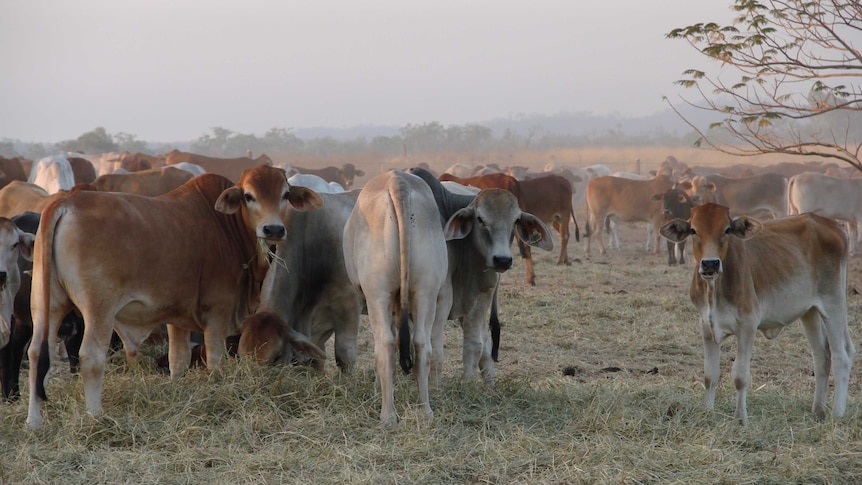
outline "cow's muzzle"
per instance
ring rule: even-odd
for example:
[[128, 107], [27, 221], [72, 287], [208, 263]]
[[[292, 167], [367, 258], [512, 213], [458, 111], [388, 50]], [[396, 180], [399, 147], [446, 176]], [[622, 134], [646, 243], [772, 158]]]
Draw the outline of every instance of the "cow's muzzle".
[[493, 268], [498, 272], [502, 272], [506, 271], [512, 267], [513, 262], [513, 258], [509, 256], [494, 256], [492, 259]]
[[711, 280], [715, 279], [720, 275], [722, 268], [721, 260], [717, 258], [711, 258], [707, 259], [702, 259], [700, 263], [699, 271], [702, 278], [706, 280]]
[[269, 241], [283, 241], [286, 235], [286, 230], [284, 225], [278, 224], [271, 224], [269, 225], [264, 225], [261, 229], [261, 236], [265, 239]]

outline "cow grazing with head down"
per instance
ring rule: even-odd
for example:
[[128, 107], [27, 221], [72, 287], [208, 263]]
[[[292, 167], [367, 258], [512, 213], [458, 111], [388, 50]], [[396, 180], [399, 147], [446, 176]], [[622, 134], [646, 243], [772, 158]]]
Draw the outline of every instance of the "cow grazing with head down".
[[735, 416], [743, 425], [747, 422], [746, 399], [750, 378], [750, 365], [756, 332], [760, 330], [769, 339], [777, 337], [784, 326], [801, 319], [813, 355], [815, 379], [815, 390], [812, 411], [818, 419], [824, 419], [830, 369], [833, 373], [835, 391], [832, 414], [840, 418], [845, 412], [850, 373], [855, 352], [847, 323], [847, 237], [833, 220], [810, 213], [761, 223], [746, 216], [732, 218], [727, 207], [708, 203], [693, 208], [689, 220], [676, 219], [663, 226], [660, 233], [670, 240], [678, 242], [690, 237], [696, 264], [691, 282], [690, 297], [700, 314], [705, 354], [704, 379], [707, 409], [713, 409], [720, 373], [720, 344], [729, 335], [737, 335], [737, 354], [731, 371], [737, 394]]
[[[438, 206], [440, 221], [447, 239], [448, 255], [448, 281], [451, 304], [448, 314], [438, 313], [432, 338], [433, 360], [435, 366], [432, 370], [435, 378], [439, 380], [443, 359], [443, 330], [446, 319], [460, 321], [463, 333], [463, 375], [467, 378], [475, 378], [479, 370], [486, 382], [493, 383], [496, 375], [494, 363], [497, 359], [500, 327], [496, 317], [496, 292], [500, 274], [512, 267], [511, 239], [514, 232], [521, 241], [545, 250], [553, 249], [548, 228], [539, 218], [520, 209], [518, 201], [511, 192], [499, 189], [483, 189], [476, 195], [463, 195], [450, 192], [427, 170], [413, 168], [411, 172], [423, 179], [431, 189]], [[490, 338], [489, 326], [484, 323], [491, 311]]]
[[418, 384], [419, 403], [426, 418], [431, 419], [433, 415], [429, 399], [429, 375], [432, 365], [431, 335], [437, 314], [448, 314], [451, 301], [451, 288], [447, 284], [447, 248], [434, 195], [421, 178], [399, 171], [389, 171], [375, 177], [365, 185], [344, 228], [344, 258], [348, 277], [357, 290], [364, 295], [374, 337], [374, 349], [377, 377], [380, 384], [382, 399], [380, 419], [384, 425], [393, 424], [398, 420], [394, 405], [393, 384], [397, 336], [400, 365], [405, 372], [413, 371]]
[[[259, 363], [282, 363], [294, 357], [287, 334], [297, 331], [310, 338], [322, 350], [330, 336], [335, 335], [335, 360], [342, 372], [349, 372], [357, 360], [357, 337], [363, 302], [348, 278], [343, 253], [343, 236], [345, 224], [355, 205], [359, 192], [353, 191], [339, 194], [319, 193], [324, 206], [312, 211], [302, 211], [289, 208], [284, 218], [287, 233], [285, 241], [278, 246], [274, 260], [267, 272], [261, 291], [261, 303], [258, 311], [243, 323], [239, 352], [241, 356], [252, 355]], [[321, 369], [324, 361], [313, 359], [312, 365]]]
[[[34, 335], [28, 354], [30, 359], [30, 404], [27, 421], [32, 428], [42, 425], [41, 402], [46, 400], [45, 381], [50, 364], [49, 355], [55, 355], [56, 337], [61, 320], [73, 307], [79, 310], [86, 324], [80, 351], [82, 377], [88, 412], [96, 414], [102, 410], [101, 395], [106, 353], [113, 328], [121, 336], [128, 356], [134, 356], [141, 342], [159, 325], [168, 321], [170, 374], [178, 379], [190, 364], [190, 332], [203, 331], [207, 345], [207, 363], [217, 367], [223, 360], [226, 336], [239, 333], [241, 321], [258, 307], [260, 285], [269, 266], [262, 245], [281, 243], [287, 234], [282, 219], [289, 204], [301, 210], [318, 208], [322, 200], [309, 189], [288, 186], [284, 171], [263, 165], [244, 171], [236, 186], [220, 175], [204, 174], [166, 195], [152, 198], [112, 192], [80, 191], [45, 208], [35, 247], [32, 296]], [[297, 349], [320, 358], [320, 351], [309, 340], [296, 338]]]

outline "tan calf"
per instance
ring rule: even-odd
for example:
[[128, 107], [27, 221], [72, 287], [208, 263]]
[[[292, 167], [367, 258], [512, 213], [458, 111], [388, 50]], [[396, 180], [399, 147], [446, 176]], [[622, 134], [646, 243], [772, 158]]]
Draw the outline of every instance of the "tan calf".
[[815, 378], [815, 393], [812, 411], [818, 419], [823, 419], [831, 364], [835, 390], [832, 413], [840, 418], [845, 412], [850, 372], [855, 351], [847, 324], [847, 238], [835, 221], [811, 213], [761, 223], [746, 216], [733, 219], [727, 207], [708, 203], [692, 209], [690, 221], [675, 219], [662, 227], [661, 233], [671, 241], [679, 242], [691, 237], [696, 264], [691, 282], [690, 297], [700, 314], [705, 354], [704, 365], [705, 403], [708, 410], [713, 408], [720, 375], [720, 345], [728, 335], [737, 335], [737, 353], [731, 373], [737, 393], [735, 416], [744, 425], [747, 421], [746, 398], [750, 380], [750, 365], [756, 332], [760, 330], [769, 339], [777, 337], [784, 326], [801, 319], [813, 355]]

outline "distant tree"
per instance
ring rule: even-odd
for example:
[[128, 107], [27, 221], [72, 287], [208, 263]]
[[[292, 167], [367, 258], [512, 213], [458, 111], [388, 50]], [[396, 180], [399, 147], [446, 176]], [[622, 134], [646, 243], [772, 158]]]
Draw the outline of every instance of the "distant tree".
[[8, 158], [13, 157], [17, 155], [14, 142], [5, 140], [0, 141], [0, 156], [6, 157]]
[[147, 143], [141, 140], [138, 140], [136, 135], [121, 132], [113, 135], [113, 139], [117, 145], [119, 151], [127, 151], [133, 153], [137, 152], [146, 153], [151, 153], [147, 148]]
[[98, 127], [93, 130], [80, 135], [76, 140], [70, 140], [58, 143], [57, 148], [63, 151], [70, 152], [80, 152], [90, 154], [97, 154], [118, 151], [118, 145], [103, 127]]
[[[824, 157], [841, 160], [861, 170], [862, 133], [859, 128], [862, 117], [862, 89], [857, 81], [862, 75], [862, 53], [859, 49], [862, 30], [862, 6], [858, 0], [826, 0], [817, 2], [809, 0], [735, 0], [732, 7], [738, 14], [731, 25], [723, 26], [716, 23], [700, 23], [672, 30], [666, 37], [673, 39], [683, 39], [703, 54], [736, 72], [739, 78], [730, 80], [723, 74], [709, 75], [703, 71], [690, 69], [682, 73], [687, 77], [676, 83], [698, 91], [701, 101], [687, 103], [720, 114], [723, 120], [711, 125], [708, 132], [688, 123], [701, 135], [699, 140], [722, 152], [743, 156], [767, 153]], [[720, 141], [722, 131], [732, 136], [736, 143], [728, 146]]]
[[203, 134], [192, 143], [192, 149], [194, 152], [213, 156], [223, 156], [228, 140], [233, 133], [232, 131], [222, 127], [211, 127], [212, 134]]
[[288, 129], [275, 127], [265, 133], [262, 140], [265, 147], [266, 153], [276, 153], [280, 154], [293, 153], [300, 153], [305, 143]]

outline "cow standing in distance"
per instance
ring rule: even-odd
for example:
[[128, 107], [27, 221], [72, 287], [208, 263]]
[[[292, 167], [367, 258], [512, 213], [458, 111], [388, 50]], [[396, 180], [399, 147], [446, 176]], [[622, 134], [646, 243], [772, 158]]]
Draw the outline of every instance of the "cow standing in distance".
[[208, 173], [213, 173], [221, 175], [234, 182], [239, 180], [244, 170], [252, 168], [258, 165], [264, 165], [273, 166], [272, 160], [266, 155], [262, 154], [255, 158], [245, 157], [225, 158], [211, 157], [203, 155], [180, 151], [175, 149], [164, 155], [164, 164], [171, 165], [183, 162], [191, 163], [200, 167]]
[[339, 184], [345, 189], [349, 189], [354, 185], [356, 177], [361, 177], [365, 175], [363, 171], [358, 169], [351, 163], [344, 163], [341, 168], [332, 166], [316, 169], [297, 167], [293, 167], [293, 171], [302, 174], [306, 174], [315, 175], [321, 178], [327, 182], [334, 182]]
[[815, 212], [823, 216], [839, 220], [847, 223], [849, 236], [849, 254], [855, 255], [858, 238], [858, 228], [862, 218], [862, 178], [838, 178], [812, 172], [800, 174], [792, 177], [788, 184], [788, 213], [793, 214], [800, 214], [806, 212]]
[[[429, 376], [432, 365], [431, 335], [437, 314], [448, 314], [451, 303], [451, 286], [447, 285], [447, 248], [434, 196], [426, 183], [416, 176], [399, 171], [389, 171], [372, 178], [364, 187], [344, 228], [344, 258], [348, 277], [358, 292], [364, 295], [374, 337], [374, 350], [377, 378], [381, 388], [382, 402], [380, 418], [384, 425], [394, 424], [398, 419], [395, 409], [393, 385], [397, 336], [400, 365], [405, 372], [413, 370], [418, 386], [419, 403], [426, 418], [433, 418], [429, 395]], [[414, 324], [411, 332], [410, 321]]]
[[[691, 209], [695, 206], [690, 197], [682, 190], [671, 188], [664, 192], [653, 196], [653, 200], [658, 200], [662, 201], [663, 213], [664, 222], [668, 222], [674, 219], [688, 220], [691, 215]], [[686, 240], [675, 242], [667, 240], [668, 266], [674, 266], [678, 263], [682, 265], [685, 264], [685, 254]]]
[[809, 342], [814, 361], [815, 387], [812, 411], [817, 419], [824, 419], [830, 369], [834, 375], [833, 416], [844, 416], [850, 375], [855, 349], [849, 332], [847, 318], [847, 237], [833, 220], [810, 213], [764, 222], [744, 216], [732, 218], [727, 207], [709, 203], [693, 208], [689, 221], [677, 219], [662, 226], [661, 234], [677, 243], [691, 237], [696, 263], [691, 281], [690, 296], [700, 315], [705, 354], [704, 367], [705, 402], [707, 409], [713, 409], [720, 376], [720, 344], [730, 335], [737, 335], [737, 353], [731, 374], [737, 391], [735, 416], [743, 425], [747, 423], [746, 397], [750, 379], [750, 365], [756, 333], [759, 329], [767, 339], [776, 338], [783, 327], [800, 319]]
[[[309, 338], [323, 350], [328, 339], [334, 334], [336, 364], [346, 374], [354, 367], [357, 357], [357, 343], [359, 323], [363, 304], [361, 296], [347, 277], [343, 248], [344, 227], [356, 203], [359, 190], [336, 194], [318, 192], [324, 205], [312, 211], [302, 211], [289, 208], [283, 219], [286, 227], [286, 240], [277, 247], [275, 257], [267, 272], [261, 291], [261, 303], [257, 312], [243, 323], [239, 347], [240, 356], [253, 356], [259, 363], [282, 363], [294, 358], [288, 334], [296, 330]], [[311, 364], [321, 370], [324, 362], [315, 358]]]
[[[263, 165], [245, 171], [236, 186], [220, 175], [204, 174], [168, 194], [154, 198], [111, 192], [80, 191], [45, 208], [35, 246], [32, 297], [34, 336], [28, 353], [31, 364], [28, 426], [35, 427], [42, 425], [41, 404], [46, 399], [45, 384], [61, 320], [73, 307], [78, 309], [86, 323], [80, 353], [83, 385], [88, 412], [95, 415], [102, 410], [102, 385], [106, 355], [113, 328], [121, 336], [128, 356], [134, 356], [141, 342], [159, 325], [168, 321], [169, 359], [172, 379], [182, 376], [190, 364], [190, 332], [203, 331], [207, 344], [207, 363], [217, 367], [223, 360], [226, 336], [239, 333], [241, 321], [259, 305], [259, 288], [269, 265], [260, 243], [279, 244], [287, 236], [282, 218], [288, 205], [308, 210], [321, 206], [320, 196], [303, 187], [289, 187], [284, 171]], [[306, 339], [296, 339], [297, 350], [322, 358], [320, 350]]]
[[[449, 313], [438, 313], [432, 337], [432, 349], [434, 353], [432, 373], [438, 384], [443, 362], [443, 332], [446, 320], [460, 321], [463, 334], [463, 374], [465, 378], [475, 378], [478, 370], [487, 383], [492, 384], [496, 376], [495, 363], [497, 359], [500, 327], [496, 317], [496, 293], [500, 274], [510, 269], [512, 264], [511, 241], [514, 232], [521, 241], [548, 251], [553, 248], [549, 230], [539, 218], [520, 209], [517, 199], [509, 191], [498, 189], [482, 189], [478, 195], [462, 195], [449, 192], [429, 171], [414, 168], [410, 172], [423, 179], [431, 189], [438, 206], [440, 221], [447, 238], [448, 256], [447, 295], [452, 295]], [[490, 328], [485, 322], [491, 312]]]
[[781, 217], [788, 214], [787, 199], [788, 178], [776, 173], [765, 173], [741, 178], [727, 177], [721, 175], [697, 176], [688, 181], [681, 182], [676, 186], [688, 193], [696, 204], [711, 202], [729, 207], [733, 215], [753, 215], [759, 211], [769, 212], [772, 218]]
[[[592, 239], [596, 235], [600, 244], [600, 254], [604, 257], [607, 253], [601, 229], [608, 217], [616, 224], [610, 228], [617, 231], [619, 222], [642, 222], [651, 223], [653, 228], [660, 227], [663, 221], [661, 204], [651, 198], [656, 194], [661, 193], [672, 187], [674, 183], [670, 175], [670, 170], [662, 169], [656, 176], [649, 180], [633, 180], [620, 177], [604, 176], [594, 178], [587, 183], [586, 196], [588, 219], [585, 235], [586, 241], [584, 255], [589, 258]], [[653, 238], [649, 233], [647, 240], [647, 249], [657, 253], [661, 235], [655, 230], [654, 243]], [[619, 240], [618, 233], [613, 236]]]

